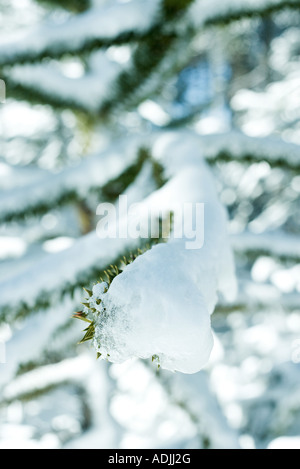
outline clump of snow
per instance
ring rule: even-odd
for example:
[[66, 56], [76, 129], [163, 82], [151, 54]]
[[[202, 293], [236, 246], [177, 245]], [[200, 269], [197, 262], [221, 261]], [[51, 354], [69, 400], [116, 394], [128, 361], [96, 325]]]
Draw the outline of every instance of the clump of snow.
[[108, 285], [106, 282], [102, 282], [95, 285], [94, 286], [92, 292], [93, 290], [93, 296], [97, 298], [95, 299], [99, 299], [104, 293], [106, 293]]
[[103, 301], [109, 316], [104, 322], [100, 319], [96, 329], [95, 342], [96, 346], [105, 357], [108, 353], [112, 362], [121, 362], [134, 356], [142, 358], [148, 358], [156, 354], [159, 358], [159, 363], [163, 368], [190, 373], [197, 371], [205, 365], [211, 353], [213, 341], [210, 323], [210, 315], [204, 297], [192, 280], [187, 270], [188, 264], [182, 265], [183, 256], [176, 245], [159, 245], [138, 258], [120, 276], [116, 277]]
[[[88, 301], [90, 306], [90, 308], [92, 308], [97, 311], [98, 315], [99, 313], [103, 315], [104, 311], [104, 307], [102, 301], [104, 296], [108, 289], [108, 284], [105, 282], [101, 282], [94, 285], [92, 292], [92, 295]], [[90, 312], [88, 308], [85, 308], [85, 312], [90, 316]]]
[[187, 203], [203, 202], [206, 207], [204, 223], [204, 246], [200, 249], [187, 249], [186, 238], [171, 238], [168, 243], [159, 244], [140, 256], [112, 281], [106, 294], [104, 284], [94, 287], [90, 304], [93, 308], [96, 300], [101, 300], [101, 306], [94, 315], [95, 330], [94, 345], [103, 358], [108, 358], [111, 362], [120, 363], [132, 357], [147, 358], [154, 357], [162, 368], [185, 373], [195, 373], [205, 366], [212, 351], [213, 341], [210, 318], [218, 299], [217, 290], [221, 291], [224, 296], [229, 298], [235, 289], [235, 282], [231, 252], [227, 241], [225, 212], [216, 195], [211, 175], [205, 165], [201, 162], [188, 167], [175, 176], [161, 189], [144, 201], [144, 209], [159, 206], [162, 211], [168, 207], [173, 210]]

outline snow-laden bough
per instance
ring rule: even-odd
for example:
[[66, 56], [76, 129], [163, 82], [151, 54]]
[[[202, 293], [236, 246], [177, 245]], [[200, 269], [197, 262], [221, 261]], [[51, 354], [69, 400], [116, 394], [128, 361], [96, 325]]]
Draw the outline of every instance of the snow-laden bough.
[[187, 237], [175, 238], [176, 226], [173, 226], [173, 233], [167, 243], [158, 244], [139, 256], [108, 284], [104, 282], [95, 285], [88, 301], [88, 307], [84, 311], [85, 316], [91, 323], [93, 342], [99, 356], [115, 363], [119, 363], [134, 357], [155, 359], [161, 368], [186, 373], [195, 373], [204, 367], [208, 361], [213, 347], [213, 339], [210, 318], [218, 299], [218, 291], [227, 299], [233, 299], [236, 287], [233, 260], [226, 232], [226, 212], [218, 200], [212, 176], [204, 163], [190, 164], [172, 177], [167, 184], [142, 202], [140, 215], [151, 210], [172, 211], [176, 225], [176, 212], [186, 204], [204, 203], [204, 226], [200, 227], [194, 225], [195, 230], [203, 229], [204, 239], [203, 247], [196, 249], [187, 249]]

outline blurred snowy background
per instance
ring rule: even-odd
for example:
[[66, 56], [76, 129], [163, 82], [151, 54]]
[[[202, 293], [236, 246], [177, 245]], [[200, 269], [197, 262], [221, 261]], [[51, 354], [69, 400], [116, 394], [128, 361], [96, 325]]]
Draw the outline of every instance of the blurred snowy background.
[[[0, 0], [0, 77], [7, 82], [7, 100], [0, 108], [0, 448], [300, 448], [300, 237], [300, 0], [200, 0], [194, 1], [122, 0]], [[216, 342], [208, 366], [193, 376], [159, 370], [150, 362], [133, 360], [119, 366], [95, 360], [95, 353], [88, 344], [78, 345], [83, 327], [70, 317], [83, 299], [82, 288], [97, 280], [102, 270], [128, 250], [127, 246], [101, 246], [95, 234], [97, 204], [101, 201], [114, 201], [124, 190], [143, 198], [162, 184], [155, 163], [155, 149], [167, 138], [166, 153], [181, 152], [183, 160], [191, 144], [207, 161], [215, 177], [220, 199], [228, 210], [230, 239], [234, 250], [239, 291], [235, 304], [227, 304], [220, 300], [211, 320]]]

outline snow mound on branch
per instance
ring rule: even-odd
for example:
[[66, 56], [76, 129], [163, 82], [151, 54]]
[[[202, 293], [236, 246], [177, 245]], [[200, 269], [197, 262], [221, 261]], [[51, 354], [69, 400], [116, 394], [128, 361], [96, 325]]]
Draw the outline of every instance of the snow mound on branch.
[[235, 289], [234, 269], [226, 232], [226, 215], [215, 194], [208, 169], [203, 165], [189, 167], [173, 177], [164, 187], [144, 201], [144, 207], [159, 205], [161, 209], [170, 208], [176, 210], [179, 202], [207, 202], [204, 227], [205, 239], [202, 249], [186, 249], [186, 239], [171, 238], [168, 243], [160, 244], [141, 255], [113, 280], [107, 292], [100, 286], [94, 289], [91, 302], [95, 305], [97, 299], [101, 299], [100, 314], [96, 313], [94, 344], [97, 351], [112, 362], [120, 363], [132, 357], [147, 358], [154, 356], [161, 368], [186, 373], [194, 373], [199, 371], [208, 361], [213, 345], [210, 317], [218, 300], [217, 291], [221, 291], [227, 299]]
[[166, 369], [192, 373], [202, 368], [206, 363], [212, 350], [213, 340], [210, 325], [210, 315], [204, 298], [199, 290], [192, 280], [187, 268], [187, 263], [183, 262], [182, 255], [175, 245], [159, 245], [141, 256], [113, 281], [103, 302], [110, 315], [106, 323], [96, 328], [95, 343], [101, 343], [100, 352], [110, 354], [110, 361], [121, 362], [132, 357], [148, 358], [154, 355], [159, 357], [159, 364]]

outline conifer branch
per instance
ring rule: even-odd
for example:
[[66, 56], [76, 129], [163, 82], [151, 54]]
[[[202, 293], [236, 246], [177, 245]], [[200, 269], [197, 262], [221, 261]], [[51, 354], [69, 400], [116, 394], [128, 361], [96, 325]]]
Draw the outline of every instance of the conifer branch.
[[[227, 0], [224, 0], [222, 3], [216, 2], [212, 5], [211, 0], [205, 0], [200, 2], [196, 6], [196, 11], [193, 11], [194, 15], [194, 24], [197, 28], [202, 29], [206, 27], [227, 25], [233, 22], [246, 18], [260, 18], [267, 17], [273, 14], [286, 9], [300, 11], [300, 0], [262, 0], [258, 2], [254, 2], [251, 0], [242, 1], [233, 3]], [[199, 16], [195, 14], [199, 12]]]
[[[63, 281], [53, 289], [45, 290], [40, 292], [32, 299], [28, 301], [22, 300], [17, 303], [11, 304], [0, 304], [0, 322], [4, 322], [12, 323], [17, 320], [24, 319], [29, 316], [42, 310], [45, 310], [54, 305], [61, 302], [67, 297], [74, 298], [75, 294], [88, 285], [93, 283], [98, 278], [105, 276], [105, 272], [109, 269], [112, 263], [115, 264], [119, 262], [119, 256], [125, 255], [120, 251], [120, 255], [114, 260], [113, 256], [107, 265], [105, 259], [101, 267], [101, 259], [95, 259], [94, 264], [87, 268], [77, 272], [74, 278], [69, 280]], [[125, 253], [128, 249], [126, 247], [126, 243], [124, 244]]]
[[271, 167], [286, 169], [292, 171], [299, 171], [300, 165], [300, 146], [294, 143], [288, 142], [276, 137], [251, 137], [236, 131], [232, 131], [225, 134], [208, 135], [199, 137], [199, 143], [203, 148], [204, 156], [210, 164], [221, 162], [225, 163], [233, 160], [248, 164], [257, 163], [265, 160]]
[[[19, 194], [14, 190], [4, 191], [0, 198], [2, 210], [0, 208], [0, 222], [5, 223], [21, 220], [31, 217], [40, 216], [46, 213], [51, 209], [64, 206], [68, 204], [84, 201], [88, 195], [94, 194], [98, 195], [99, 200], [103, 199], [112, 202], [135, 180], [147, 158], [150, 158], [149, 154], [133, 145], [131, 154], [129, 154], [129, 158], [124, 158], [124, 154], [120, 156], [120, 167], [116, 172], [115, 168], [112, 173], [107, 172], [107, 178], [105, 178], [105, 163], [110, 154], [109, 150], [98, 157], [92, 157], [88, 160], [84, 159], [77, 167], [64, 170], [60, 173], [56, 174], [50, 174], [46, 179], [43, 177], [40, 182], [26, 188], [28, 197], [24, 199], [24, 194], [22, 190]], [[92, 175], [99, 174], [99, 179], [97, 182]]]
[[[70, 18], [62, 24], [41, 23], [37, 30], [31, 30], [20, 40], [12, 40], [8, 43], [0, 44], [0, 66], [13, 66], [17, 64], [22, 64], [39, 62], [46, 58], [57, 59], [67, 56], [76, 55], [85, 55], [101, 48], [106, 48], [112, 45], [119, 45], [137, 42], [142, 38], [151, 35], [157, 11], [158, 0], [139, 0], [128, 4], [118, 4], [101, 8], [92, 8], [87, 11]], [[76, 41], [74, 41], [74, 27], [77, 31]], [[43, 40], [37, 43], [42, 36]], [[125, 16], [127, 21], [122, 21]], [[91, 25], [94, 26], [91, 32]]]
[[23, 83], [12, 78], [9, 72], [2, 71], [1, 75], [7, 84], [9, 97], [19, 101], [26, 101], [35, 104], [39, 104], [48, 105], [57, 110], [62, 111], [67, 108], [74, 111], [81, 111], [85, 112], [89, 111], [90, 114], [94, 114], [82, 100], [78, 100], [76, 96], [73, 98], [64, 96], [58, 93], [54, 94], [41, 84], [41, 86], [37, 86], [33, 83]]
[[[62, 302], [65, 297], [73, 298], [78, 291], [92, 283], [98, 278], [103, 277], [109, 273], [111, 265], [117, 265], [124, 254], [127, 259], [132, 259], [131, 253], [133, 248], [137, 248], [139, 244], [141, 248], [145, 247], [145, 242], [147, 247], [147, 240], [134, 240], [130, 239], [114, 240], [100, 240], [95, 233], [91, 233], [80, 239], [70, 248], [59, 255], [60, 262], [65, 265], [69, 264], [70, 259], [76, 259], [76, 265], [73, 266], [73, 271], [64, 276], [61, 280], [55, 279], [55, 285], [50, 287], [41, 289], [35, 284], [35, 293], [31, 295], [27, 301], [22, 294], [18, 301], [11, 300], [8, 302], [0, 298], [0, 321], [11, 323], [18, 319], [23, 319], [31, 314], [48, 308]], [[25, 291], [31, 289], [31, 283], [29, 279], [40, 269], [41, 275], [47, 284], [47, 275], [51, 276], [57, 264], [58, 256], [54, 254], [50, 254], [46, 260], [41, 262], [40, 266], [33, 266], [33, 271], [29, 272], [26, 277], [28, 281], [22, 276], [23, 280], [28, 283], [28, 288], [24, 287]], [[119, 190], [123, 191], [130, 182], [127, 172], [127, 179], [115, 180], [115, 187], [105, 187], [106, 200], [114, 201]], [[158, 163], [153, 163], [153, 178], [157, 185], [164, 184], [163, 170]], [[145, 161], [151, 162], [152, 159], [147, 149], [141, 148], [139, 152], [139, 170]], [[89, 261], [82, 262], [81, 256], [88, 246], [91, 253], [95, 252], [99, 254], [90, 256]], [[157, 242], [157, 238], [148, 241], [153, 244]], [[7, 287], [2, 282], [1, 287], [7, 291]], [[8, 283], [11, 288], [13, 284], [9, 279]], [[18, 282], [17, 277], [14, 281]], [[140, 172], [138, 171], [135, 176]]]
[[[85, 375], [84, 369], [78, 376], [78, 365], [80, 362], [84, 365], [84, 358], [77, 357], [75, 358], [69, 358], [57, 363], [45, 364], [39, 367], [37, 363], [28, 363], [29, 367], [28, 371], [18, 375], [12, 382], [7, 384], [1, 392], [0, 407], [6, 406], [6, 405], [17, 400], [26, 401], [37, 398], [54, 390], [62, 386], [70, 385], [78, 387], [84, 391], [80, 377]], [[63, 373], [59, 372], [61, 369]]]

